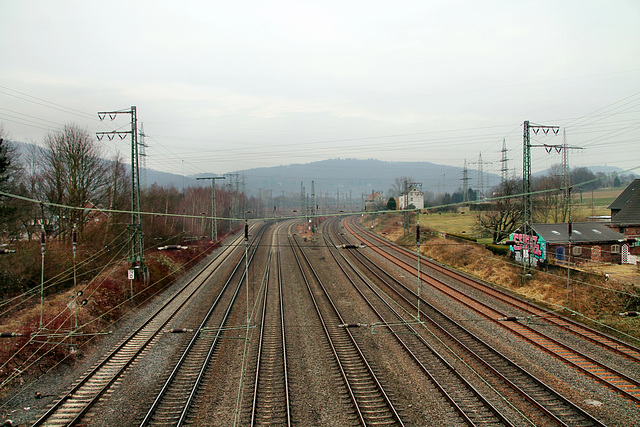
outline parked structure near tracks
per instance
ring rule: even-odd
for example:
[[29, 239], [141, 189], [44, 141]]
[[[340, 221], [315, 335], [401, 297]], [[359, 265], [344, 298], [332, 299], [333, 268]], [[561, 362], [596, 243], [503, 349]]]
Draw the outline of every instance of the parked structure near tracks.
[[510, 248], [515, 259], [520, 262], [530, 257], [532, 266], [541, 266], [545, 264], [584, 264], [590, 262], [609, 263], [618, 264], [622, 262], [621, 249], [627, 242], [627, 238], [622, 234], [612, 229], [603, 223], [586, 222], [582, 223], [574, 223], [532, 224], [533, 235], [524, 234], [520, 228], [510, 235], [510, 239], [513, 243]]

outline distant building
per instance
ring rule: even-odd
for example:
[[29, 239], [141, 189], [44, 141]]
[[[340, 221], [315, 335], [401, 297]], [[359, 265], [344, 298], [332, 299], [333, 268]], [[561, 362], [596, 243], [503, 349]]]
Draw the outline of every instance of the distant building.
[[373, 192], [365, 199], [365, 211], [375, 211], [381, 209], [385, 209], [387, 200], [384, 197], [381, 192], [375, 192], [371, 191]]
[[398, 199], [399, 203], [398, 209], [401, 210], [406, 209], [411, 205], [418, 209], [424, 209], [424, 193], [415, 187], [411, 187], [405, 194], [400, 195]]
[[611, 204], [608, 208], [611, 210], [611, 221], [609, 225], [612, 229], [626, 236], [629, 241], [623, 248], [623, 263], [635, 263], [630, 260], [625, 259], [626, 255], [640, 256], [640, 179], [635, 179]]

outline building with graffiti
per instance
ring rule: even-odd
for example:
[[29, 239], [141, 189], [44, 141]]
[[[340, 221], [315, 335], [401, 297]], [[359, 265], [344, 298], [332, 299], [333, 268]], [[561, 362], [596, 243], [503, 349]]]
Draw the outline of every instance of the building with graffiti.
[[510, 235], [512, 254], [517, 261], [522, 262], [530, 257], [532, 266], [541, 266], [545, 264], [582, 264], [590, 262], [609, 263], [620, 264], [621, 260], [622, 247], [627, 244], [627, 239], [624, 235], [613, 230], [603, 223], [589, 222], [571, 224], [571, 229], [568, 223], [542, 224], [532, 224], [532, 234], [524, 234], [521, 228]]

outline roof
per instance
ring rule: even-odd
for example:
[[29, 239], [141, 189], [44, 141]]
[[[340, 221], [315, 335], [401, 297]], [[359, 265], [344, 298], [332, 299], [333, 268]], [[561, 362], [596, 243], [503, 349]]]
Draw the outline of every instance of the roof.
[[373, 192], [364, 200], [373, 200], [381, 196], [381, 193], [379, 192]]
[[612, 203], [608, 208], [616, 212], [612, 212], [612, 224], [619, 225], [640, 225], [640, 179], [635, 179]]
[[[572, 228], [571, 243], [590, 243], [620, 241], [625, 241], [626, 237], [622, 234], [615, 231], [608, 227], [604, 223], [590, 222], [585, 222], [581, 223], [572, 223]], [[532, 227], [537, 234], [544, 238], [545, 241], [550, 244], [569, 243], [568, 228], [568, 223], [556, 223], [552, 224], [533, 224]]]

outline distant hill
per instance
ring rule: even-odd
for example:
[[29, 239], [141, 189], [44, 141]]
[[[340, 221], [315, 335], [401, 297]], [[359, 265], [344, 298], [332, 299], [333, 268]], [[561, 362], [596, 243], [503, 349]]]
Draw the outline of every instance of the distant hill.
[[[338, 158], [318, 161], [304, 164], [295, 164], [243, 170], [237, 171], [241, 183], [244, 175], [245, 191], [251, 195], [258, 195], [260, 191], [271, 190], [273, 197], [285, 196], [296, 197], [301, 191], [301, 181], [306, 193], [311, 193], [311, 184], [313, 180], [317, 197], [326, 195], [334, 200], [339, 190], [342, 198], [351, 196], [354, 202], [360, 200], [363, 194], [369, 194], [373, 191], [388, 194], [396, 179], [402, 177], [409, 177], [422, 184], [422, 191], [437, 194], [445, 192], [452, 193], [462, 188], [463, 168], [436, 164], [429, 162], [391, 162], [372, 159], [342, 159]], [[210, 181], [197, 181], [195, 178], [219, 174], [201, 174], [186, 176], [147, 169], [141, 171], [141, 184], [148, 187], [154, 184], [166, 187], [172, 186], [179, 188], [193, 186], [210, 186]], [[488, 190], [500, 182], [500, 175], [484, 172], [483, 177], [484, 188]], [[468, 168], [468, 187], [475, 189], [479, 188], [478, 170]], [[589, 167], [595, 173], [623, 172], [621, 168], [605, 166]], [[28, 153], [30, 144], [18, 142], [14, 142], [23, 157]], [[231, 181], [217, 181], [216, 185], [225, 185]], [[549, 171], [543, 171], [533, 175], [538, 176], [545, 175]]]
[[[306, 193], [311, 193], [311, 182], [313, 180], [317, 196], [326, 194], [334, 199], [339, 191], [343, 198], [350, 193], [353, 200], [360, 200], [362, 194], [369, 194], [373, 191], [387, 193], [393, 185], [396, 178], [409, 177], [422, 184], [422, 190], [426, 192], [439, 193], [446, 191], [452, 193], [462, 186], [462, 168], [435, 164], [428, 162], [390, 162], [371, 159], [366, 160], [352, 159], [329, 159], [310, 163], [251, 169], [239, 171], [240, 176], [244, 175], [248, 193], [256, 195], [260, 189], [272, 190], [274, 197], [283, 195], [300, 194], [302, 181]], [[500, 179], [499, 175], [484, 173], [484, 182], [486, 188], [496, 185]], [[468, 169], [469, 187], [477, 188], [478, 182], [477, 170]]]
[[[169, 187], [172, 186], [178, 188], [193, 186], [205, 185], [201, 181], [197, 181], [191, 177], [158, 171], [151, 169], [144, 170], [141, 170], [141, 186], [150, 186], [154, 184], [165, 187]], [[22, 142], [11, 141], [16, 147], [22, 159], [26, 158], [30, 151], [36, 147], [36, 145]], [[128, 171], [130, 170], [130, 164], [125, 164]]]

